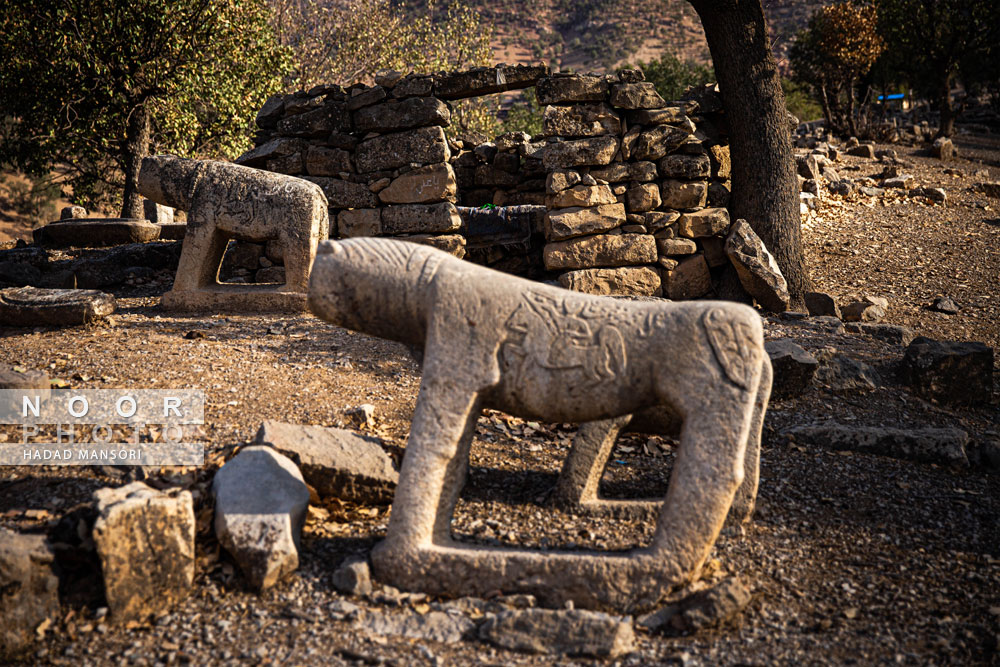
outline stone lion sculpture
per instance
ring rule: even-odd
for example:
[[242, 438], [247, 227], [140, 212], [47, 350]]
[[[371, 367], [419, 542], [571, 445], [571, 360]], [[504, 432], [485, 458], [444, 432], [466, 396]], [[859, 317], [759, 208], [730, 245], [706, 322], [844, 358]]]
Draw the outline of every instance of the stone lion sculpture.
[[[578, 606], [633, 611], [653, 606], [675, 588], [697, 576], [732, 507], [732, 522], [748, 520], [757, 488], [760, 433], [772, 378], [760, 318], [750, 307], [728, 302], [629, 302], [568, 291], [489, 270], [425, 246], [387, 239], [360, 238], [321, 243], [311, 277], [308, 305], [317, 316], [344, 327], [401, 342], [423, 350], [422, 381], [386, 537], [372, 553], [377, 577], [397, 587], [447, 595], [483, 595], [492, 590], [530, 592], [552, 606], [571, 600]], [[678, 455], [651, 545], [622, 553], [554, 552], [461, 545], [450, 536], [451, 515], [467, 474], [469, 451], [481, 407], [495, 408], [522, 417], [555, 422], [619, 421], [636, 412], [655, 410], [658, 406], [684, 418]], [[610, 449], [592, 452], [583, 467], [603, 466]]]
[[[189, 160], [167, 154], [143, 158], [139, 179], [139, 193], [153, 201], [187, 211], [187, 229], [173, 288], [163, 298], [164, 307], [182, 310], [300, 310], [305, 308], [309, 274], [319, 241], [329, 237], [327, 200], [319, 186], [305, 180], [233, 164], [206, 160]], [[279, 240], [284, 244], [285, 285], [278, 287], [218, 284], [218, 274], [229, 239], [257, 242]]]

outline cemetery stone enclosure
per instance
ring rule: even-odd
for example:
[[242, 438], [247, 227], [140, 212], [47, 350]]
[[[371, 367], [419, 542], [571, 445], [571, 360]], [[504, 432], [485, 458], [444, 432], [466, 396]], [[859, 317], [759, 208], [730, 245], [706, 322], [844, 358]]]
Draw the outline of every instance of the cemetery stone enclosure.
[[[422, 75], [381, 74], [374, 85], [328, 86], [268, 99], [257, 115], [256, 147], [237, 159], [237, 163], [303, 178], [320, 185], [329, 202], [331, 238], [382, 236], [428, 244], [474, 262], [530, 278], [556, 280], [566, 288], [594, 294], [656, 295], [681, 300], [712, 295], [713, 280], [727, 263], [723, 242], [730, 226], [727, 210], [730, 166], [723, 111], [713, 86], [697, 90], [687, 100], [668, 104], [638, 70], [622, 70], [615, 75], [551, 74], [546, 66], [499, 66], [459, 72]], [[508, 132], [491, 141], [454, 129], [451, 101], [533, 86], [544, 113], [542, 136]], [[245, 279], [272, 283], [281, 272], [282, 248], [277, 244], [243, 245]]]

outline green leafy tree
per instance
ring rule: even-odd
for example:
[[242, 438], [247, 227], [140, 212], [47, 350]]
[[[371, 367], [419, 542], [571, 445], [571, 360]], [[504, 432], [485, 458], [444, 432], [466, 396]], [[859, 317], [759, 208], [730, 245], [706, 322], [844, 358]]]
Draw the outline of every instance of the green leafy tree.
[[684, 92], [693, 86], [704, 84], [715, 81], [715, 74], [711, 67], [688, 61], [682, 61], [672, 54], [664, 52], [658, 59], [648, 62], [640, 62], [638, 66], [645, 74], [646, 80], [652, 82], [661, 96], [668, 100], [675, 100], [680, 98]]
[[807, 29], [798, 34], [790, 52], [790, 58], [797, 80], [809, 84], [816, 90], [828, 127], [838, 132], [848, 132], [852, 135], [858, 135], [857, 90], [860, 79], [866, 76], [884, 50], [884, 41], [877, 31], [878, 23], [875, 6], [848, 1], [820, 8], [810, 18]]
[[[317, 0], [271, 0], [274, 27], [280, 43], [289, 47], [294, 55], [294, 72], [286, 81], [285, 92], [333, 83], [347, 86], [357, 82], [371, 83], [379, 70], [427, 72], [458, 70], [493, 64], [493, 54], [490, 44], [494, 31], [475, 10], [457, 1], [441, 7], [431, 0], [416, 8], [393, 4], [390, 0], [350, 0], [340, 3]], [[496, 129], [495, 112], [487, 99], [456, 102], [453, 120], [458, 128], [493, 134]]]
[[503, 122], [503, 132], [525, 132], [534, 137], [542, 134], [543, 112], [538, 104], [534, 88], [529, 88], [522, 91], [520, 100], [514, 103]]
[[153, 150], [196, 156], [236, 154], [248, 146], [252, 115], [289, 69], [288, 51], [278, 46], [269, 23], [270, 10], [263, 0], [86, 0], [42, 2], [35, 0], [6, 0], [0, 15], [0, 94], [8, 120], [4, 126], [0, 160], [36, 176], [59, 166], [77, 201], [95, 207], [121, 201], [121, 216], [142, 217], [142, 204], [136, 188], [141, 159]]
[[879, 11], [879, 30], [888, 43], [888, 68], [895, 73], [897, 79], [904, 80], [920, 93], [935, 100], [939, 114], [938, 136], [950, 136], [954, 130], [954, 122], [958, 112], [952, 101], [952, 88], [960, 80], [968, 89], [1000, 78], [1000, 3], [995, 0], [876, 0]]

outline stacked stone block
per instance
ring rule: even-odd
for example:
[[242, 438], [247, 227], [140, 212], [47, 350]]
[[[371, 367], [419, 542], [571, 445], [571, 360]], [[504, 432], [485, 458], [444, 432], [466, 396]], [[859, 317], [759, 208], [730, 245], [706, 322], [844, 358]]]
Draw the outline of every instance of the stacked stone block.
[[[555, 75], [538, 81], [537, 98], [545, 105], [543, 163], [547, 170], [545, 268], [558, 273], [559, 284], [571, 289], [599, 294], [661, 295], [676, 299], [706, 296], [713, 288], [711, 268], [726, 264], [722, 243], [730, 224], [725, 208], [729, 170], [728, 149], [721, 141], [721, 132], [700, 133], [691, 116], [702, 107], [695, 99], [669, 107], [638, 70], [624, 70], [615, 75]], [[713, 96], [697, 91], [710, 100]]]
[[[722, 107], [714, 87], [695, 89], [686, 100], [667, 104], [638, 70], [623, 70], [616, 75], [550, 74], [545, 67], [500, 66], [428, 75], [381, 73], [374, 86], [328, 86], [268, 100], [258, 115], [257, 147], [237, 160], [243, 164], [299, 176], [320, 184], [328, 199], [334, 236], [389, 236], [430, 244], [485, 265], [535, 278], [556, 280], [569, 289], [601, 294], [660, 295], [676, 299], [706, 297], [727, 261], [722, 242], [728, 230], [729, 158]], [[534, 138], [517, 131], [489, 140], [467, 134], [451, 134], [451, 100], [532, 86], [544, 108], [543, 135]], [[281, 250], [269, 247], [245, 249], [230, 261], [238, 280], [281, 278]], [[480, 217], [483, 208], [495, 210], [501, 221], [492, 244], [491, 226]], [[475, 234], [468, 228], [469, 220], [478, 220]]]

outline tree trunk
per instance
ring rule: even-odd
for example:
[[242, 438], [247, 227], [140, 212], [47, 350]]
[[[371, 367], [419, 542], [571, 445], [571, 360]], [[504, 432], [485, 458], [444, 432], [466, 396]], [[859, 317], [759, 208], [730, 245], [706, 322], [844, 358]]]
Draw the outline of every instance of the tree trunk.
[[142, 160], [149, 152], [151, 130], [149, 113], [145, 103], [134, 108], [127, 121], [126, 138], [122, 146], [122, 163], [125, 178], [121, 214], [122, 218], [144, 218], [144, 211], [142, 199], [138, 192], [138, 178]]
[[848, 80], [847, 87], [847, 121], [851, 136], [858, 136], [856, 119], [855, 100], [855, 82], [853, 78]]
[[760, 0], [690, 0], [701, 19], [710, 49], [730, 130], [730, 150], [732, 158], [732, 193], [729, 208], [732, 219], [745, 219], [772, 253], [787, 282], [793, 305], [802, 305], [804, 293], [811, 288], [803, 251], [797, 179], [785, 104], [775, 61], [772, 54]]
[[939, 126], [935, 138], [942, 137], [950, 137], [954, 131], [954, 127], [955, 115], [951, 99], [951, 74], [946, 74], [942, 82], [938, 100], [939, 122]]

